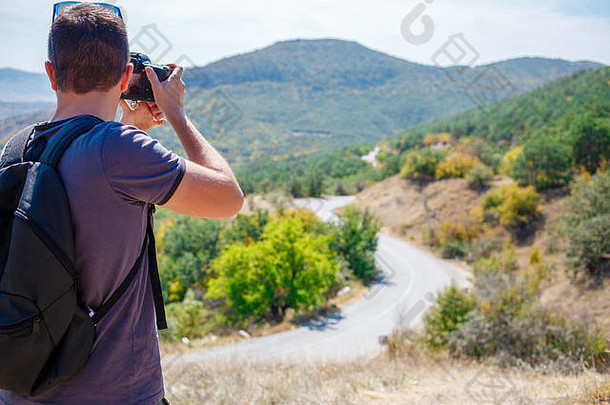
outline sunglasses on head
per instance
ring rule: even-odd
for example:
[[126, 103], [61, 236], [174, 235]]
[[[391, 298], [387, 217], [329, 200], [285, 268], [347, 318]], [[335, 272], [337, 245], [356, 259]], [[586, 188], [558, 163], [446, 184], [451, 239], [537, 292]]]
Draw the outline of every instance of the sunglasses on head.
[[[83, 2], [75, 1], [65, 1], [54, 4], [53, 9], [53, 16], [52, 21], [54, 21], [58, 16], [67, 11], [73, 7], [79, 4], [83, 4]], [[85, 3], [88, 4], [93, 4], [99, 6], [123, 19], [121, 12], [119, 7], [110, 4], [104, 3]]]

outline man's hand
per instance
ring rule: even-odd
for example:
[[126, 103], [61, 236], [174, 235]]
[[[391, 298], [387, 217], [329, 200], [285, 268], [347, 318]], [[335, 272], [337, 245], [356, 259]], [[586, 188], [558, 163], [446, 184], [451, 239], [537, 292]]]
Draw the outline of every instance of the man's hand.
[[153, 69], [149, 67], [146, 68], [146, 74], [151, 84], [155, 100], [160, 109], [167, 116], [171, 124], [173, 118], [180, 118], [184, 117], [184, 109], [183, 105], [186, 87], [181, 78], [183, 71], [183, 67], [172, 64], [168, 65], [174, 70], [167, 80], [160, 82]]
[[167, 80], [160, 82], [151, 68], [146, 68], [146, 73], [151, 84], [156, 102], [177, 134], [180, 141], [188, 158], [184, 175], [179, 185], [165, 207], [185, 215], [208, 218], [224, 218], [233, 216], [240, 210], [243, 204], [244, 196], [230, 167], [226, 161], [221, 155], [202, 135], [186, 116], [183, 105], [186, 87], [181, 78], [184, 68], [174, 65], [168, 65], [174, 70]]
[[122, 113], [121, 123], [134, 126], [139, 129], [145, 132], [158, 125], [162, 125], [166, 123], [164, 116], [157, 104], [154, 102], [138, 102], [135, 109], [131, 107], [129, 103], [125, 100], [121, 98], [120, 103], [123, 114]]

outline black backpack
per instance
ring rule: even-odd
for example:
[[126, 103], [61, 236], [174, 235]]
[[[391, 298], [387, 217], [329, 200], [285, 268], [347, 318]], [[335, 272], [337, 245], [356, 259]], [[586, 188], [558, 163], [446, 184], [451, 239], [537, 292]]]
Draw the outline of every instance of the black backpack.
[[79, 300], [77, 292], [77, 275], [74, 265], [74, 236], [69, 202], [62, 182], [57, 171], [57, 166], [64, 152], [74, 139], [104, 121], [89, 115], [83, 115], [70, 120], [41, 147], [32, 146], [26, 149], [29, 140], [34, 131], [34, 126], [28, 127], [11, 138], [4, 148], [0, 162], [0, 388], [23, 395], [34, 396], [75, 375], [87, 361], [95, 338], [95, 327], [129, 287], [134, 278], [147, 251], [149, 256], [149, 268], [159, 329], [166, 329], [166, 324], [156, 259], [152, 221], [153, 205], [149, 205], [147, 234], [140, 252], [130, 272], [115, 292], [97, 309], [86, 308]]

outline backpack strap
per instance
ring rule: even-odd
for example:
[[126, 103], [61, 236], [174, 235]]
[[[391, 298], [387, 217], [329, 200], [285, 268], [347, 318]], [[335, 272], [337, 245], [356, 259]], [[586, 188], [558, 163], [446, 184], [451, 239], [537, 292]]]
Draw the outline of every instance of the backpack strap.
[[156, 254], [153, 220], [153, 214], [155, 210], [155, 206], [151, 204], [149, 210], [148, 226], [147, 229], [149, 243], [148, 254], [148, 260], [149, 274], [153, 295], [158, 330], [168, 329], [162, 292], [162, 291]]
[[84, 133], [89, 131], [98, 124], [104, 122], [103, 120], [91, 115], [82, 115], [71, 120], [65, 124], [54, 134], [50, 137], [46, 146], [40, 158], [40, 162], [44, 163], [51, 167], [56, 168], [61, 158], [66, 150], [77, 137]]
[[5, 167], [22, 162], [28, 142], [35, 129], [36, 123], [23, 129], [14, 135], [9, 139], [2, 152], [0, 159], [0, 167]]
[[147, 228], [146, 233], [142, 247], [138, 257], [128, 274], [120, 285], [106, 301], [102, 304], [98, 310], [91, 315], [94, 324], [97, 325], [126, 292], [134, 280], [137, 273], [140, 268], [144, 256], [148, 253], [148, 259], [149, 275], [153, 292], [153, 296], [158, 330], [167, 329], [167, 325], [160, 281], [157, 264], [154, 238], [153, 219], [154, 205], [149, 205], [148, 209]]

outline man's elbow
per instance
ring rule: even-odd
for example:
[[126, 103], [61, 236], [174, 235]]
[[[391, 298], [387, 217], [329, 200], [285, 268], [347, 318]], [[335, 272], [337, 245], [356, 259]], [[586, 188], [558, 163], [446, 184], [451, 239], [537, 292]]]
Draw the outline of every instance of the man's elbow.
[[244, 195], [241, 189], [237, 183], [233, 184], [234, 185], [224, 187], [223, 191], [219, 197], [215, 217], [220, 218], [230, 218], [240, 212], [244, 202]]
[[236, 182], [234, 189], [232, 193], [233, 195], [230, 203], [227, 217], [231, 217], [235, 215], [240, 212], [243, 206], [244, 202], [244, 194], [239, 185]]

